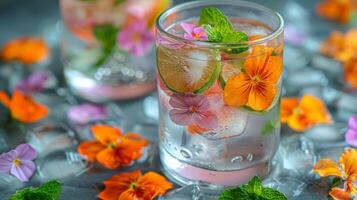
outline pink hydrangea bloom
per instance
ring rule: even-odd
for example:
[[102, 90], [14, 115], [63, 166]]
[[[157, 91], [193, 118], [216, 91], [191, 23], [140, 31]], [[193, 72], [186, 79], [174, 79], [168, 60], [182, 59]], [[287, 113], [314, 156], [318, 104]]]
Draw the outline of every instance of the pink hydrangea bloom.
[[213, 129], [218, 127], [218, 120], [215, 114], [209, 110], [210, 106], [208, 101], [206, 97], [202, 95], [184, 94], [186, 95], [174, 94], [170, 97], [169, 104], [174, 108], [169, 111], [169, 115], [172, 121], [180, 125], [185, 125], [196, 124], [202, 128]]
[[346, 143], [350, 144], [352, 146], [357, 147], [357, 115], [350, 117], [348, 124], [348, 130], [345, 136]]
[[181, 27], [183, 28], [186, 33], [184, 33], [184, 38], [188, 40], [196, 40], [207, 41], [208, 39], [208, 37], [203, 27], [199, 26], [197, 28], [194, 24], [186, 23], [180, 23]]
[[132, 54], [136, 56], [141, 56], [146, 54], [151, 48], [153, 44], [154, 38], [152, 31], [148, 29], [146, 24], [142, 22], [138, 21], [136, 21], [123, 29], [119, 34], [118, 37], [118, 42], [120, 47], [128, 51]]
[[35, 163], [33, 161], [37, 156], [36, 152], [32, 146], [28, 144], [20, 144], [20, 145], [15, 148], [15, 149], [8, 152], [0, 155], [0, 173], [8, 173], [16, 177], [20, 180], [24, 182], [28, 181], [30, 177], [34, 174], [36, 167], [35, 168]]

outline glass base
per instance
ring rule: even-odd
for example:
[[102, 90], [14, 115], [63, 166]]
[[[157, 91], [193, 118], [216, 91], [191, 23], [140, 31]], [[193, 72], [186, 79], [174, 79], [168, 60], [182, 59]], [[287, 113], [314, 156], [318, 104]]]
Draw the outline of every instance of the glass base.
[[250, 167], [234, 171], [220, 171], [209, 169], [201, 168], [179, 160], [174, 157], [169, 153], [165, 150], [161, 148], [160, 151], [160, 155], [161, 163], [163, 167], [165, 175], [171, 180], [179, 185], [183, 186], [196, 184], [200, 186], [201, 189], [208, 193], [211, 193], [212, 195], [221, 193], [225, 189], [231, 187], [238, 186], [242, 184], [247, 183], [252, 177], [257, 176], [264, 178], [268, 176], [270, 172], [271, 166], [271, 161], [269, 160], [255, 164]]

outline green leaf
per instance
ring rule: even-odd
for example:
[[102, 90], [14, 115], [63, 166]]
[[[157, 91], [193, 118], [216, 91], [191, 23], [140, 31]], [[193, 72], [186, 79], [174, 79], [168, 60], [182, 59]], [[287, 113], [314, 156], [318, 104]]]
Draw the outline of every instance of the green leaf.
[[210, 25], [214, 28], [218, 29], [221, 31], [232, 31], [233, 29], [233, 27], [229, 20], [224, 14], [223, 12], [218, 9], [214, 7], [208, 7], [202, 9], [200, 15], [199, 25], [203, 25], [206, 24]]
[[219, 200], [233, 200], [242, 199], [247, 200], [251, 199], [249, 193], [247, 191], [240, 188], [237, 188], [233, 189], [228, 189], [226, 190], [220, 195]]
[[59, 198], [61, 191], [61, 186], [59, 182], [55, 180], [51, 181], [50, 181], [42, 185], [37, 189], [38, 191], [46, 193], [51, 197], [50, 200], [55, 200]]
[[287, 200], [287, 197], [285, 195], [278, 191], [274, 189], [270, 188], [263, 188], [263, 190], [261, 196], [262, 197], [267, 200]]
[[9, 200], [58, 200], [61, 193], [61, 186], [59, 182], [54, 180], [46, 183], [37, 188], [32, 188], [32, 187], [21, 189], [23, 190], [18, 191], [9, 198]]
[[99, 66], [105, 63], [107, 59], [111, 56], [115, 49], [117, 36], [119, 29], [113, 25], [111, 24], [103, 24], [95, 26], [93, 33], [96, 39], [100, 42], [101, 46], [101, 54], [95, 64], [95, 66]]
[[278, 126], [280, 122], [279, 119], [274, 119], [276, 120], [267, 120], [261, 130], [261, 134], [264, 135], [268, 135], [272, 133], [273, 133], [273, 132]]
[[26, 199], [25, 195], [33, 188], [26, 188], [21, 190], [20, 190], [16, 192], [16, 193], [9, 197], [9, 200], [26, 200], [25, 197]]
[[118, 5], [125, 2], [127, 0], [115, 0], [114, 5]]
[[257, 176], [256, 176], [252, 178], [248, 183], [249, 192], [254, 193], [258, 195], [260, 195], [262, 192], [262, 188], [263, 190], [261, 179]]

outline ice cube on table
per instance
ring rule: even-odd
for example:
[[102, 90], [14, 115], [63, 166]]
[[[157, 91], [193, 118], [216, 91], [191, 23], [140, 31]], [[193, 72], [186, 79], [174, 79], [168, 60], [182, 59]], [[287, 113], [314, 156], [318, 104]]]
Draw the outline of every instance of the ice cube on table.
[[159, 200], [182, 200], [186, 199], [199, 200], [212, 200], [217, 198], [210, 198], [203, 193], [198, 185], [188, 185], [183, 187], [170, 191], [163, 196], [159, 197]]

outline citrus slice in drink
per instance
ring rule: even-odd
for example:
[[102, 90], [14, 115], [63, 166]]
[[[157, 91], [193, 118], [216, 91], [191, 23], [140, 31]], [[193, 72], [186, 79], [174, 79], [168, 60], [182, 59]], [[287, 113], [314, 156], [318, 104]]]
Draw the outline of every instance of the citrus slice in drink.
[[213, 84], [218, 78], [221, 69], [219, 53], [214, 50], [206, 49], [194, 49], [188, 48], [174, 49], [170, 49], [163, 47], [157, 47], [157, 54], [158, 70], [161, 78], [167, 87], [171, 90], [178, 93], [201, 93], [210, 88]]

